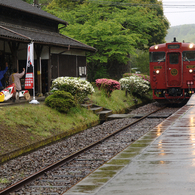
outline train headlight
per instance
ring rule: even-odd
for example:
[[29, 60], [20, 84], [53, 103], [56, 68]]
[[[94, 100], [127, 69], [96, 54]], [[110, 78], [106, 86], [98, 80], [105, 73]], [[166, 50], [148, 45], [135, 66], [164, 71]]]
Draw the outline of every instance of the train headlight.
[[157, 44], [154, 48], [157, 50], [158, 49], [158, 45]]
[[194, 44], [190, 44], [189, 47], [190, 49], [194, 47]]
[[191, 69], [188, 71], [191, 73], [194, 71]]
[[159, 74], [161, 72], [158, 70], [156, 70], [156, 74]]

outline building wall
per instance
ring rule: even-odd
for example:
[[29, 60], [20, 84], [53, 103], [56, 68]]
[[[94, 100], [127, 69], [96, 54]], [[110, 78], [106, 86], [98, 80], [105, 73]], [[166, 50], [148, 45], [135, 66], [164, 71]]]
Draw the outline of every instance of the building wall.
[[7, 53], [11, 53], [9, 45], [7, 41], [1, 40], [0, 41], [0, 51]]
[[[41, 79], [43, 84], [42, 88], [42, 92], [45, 93], [47, 89], [51, 86], [52, 82], [55, 78], [63, 76], [76, 77], [80, 77], [86, 79], [86, 60], [85, 51], [80, 50], [76, 49], [69, 49], [60, 47], [56, 47], [44, 45], [41, 54]], [[5, 63], [7, 60], [9, 64], [9, 68], [7, 72], [8, 77], [13, 71], [12, 60], [12, 56], [8, 42], [9, 41], [0, 40], [0, 66], [3, 70], [5, 67]], [[22, 72], [22, 68], [26, 68], [27, 54], [27, 43], [20, 43], [18, 48], [17, 55], [17, 61], [19, 72]], [[39, 70], [37, 66], [37, 59], [36, 52], [34, 52], [35, 78], [35, 85], [36, 93], [38, 92], [37, 89], [38, 84], [37, 75], [37, 71]], [[24, 83], [24, 76], [22, 79], [22, 83]], [[51, 60], [51, 65], [50, 63]]]
[[86, 78], [86, 57], [84, 56], [72, 55], [52, 54], [51, 59], [52, 65], [51, 69], [52, 67], [52, 80], [58, 77], [66, 76], [73, 77], [79, 77]]

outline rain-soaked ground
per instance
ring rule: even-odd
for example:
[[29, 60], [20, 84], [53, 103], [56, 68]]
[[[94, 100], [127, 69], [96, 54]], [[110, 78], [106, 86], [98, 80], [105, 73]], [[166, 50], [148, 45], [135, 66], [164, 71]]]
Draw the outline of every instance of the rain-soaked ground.
[[189, 104], [183, 107], [140, 139], [132, 144], [123, 151], [94, 172], [64, 194], [65, 195], [83, 194], [98, 195], [157, 195], [155, 194], [164, 195], [192, 195], [195, 191], [195, 187], [194, 183], [195, 179], [195, 107], [194, 105], [195, 101], [193, 98]]

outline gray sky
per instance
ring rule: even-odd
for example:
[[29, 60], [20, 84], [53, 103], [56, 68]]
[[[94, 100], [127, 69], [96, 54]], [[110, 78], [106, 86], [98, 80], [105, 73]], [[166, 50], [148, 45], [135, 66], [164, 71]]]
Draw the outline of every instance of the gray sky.
[[164, 14], [167, 18], [172, 26], [182, 25], [185, 24], [195, 24], [195, 0], [162, 0], [164, 9]]

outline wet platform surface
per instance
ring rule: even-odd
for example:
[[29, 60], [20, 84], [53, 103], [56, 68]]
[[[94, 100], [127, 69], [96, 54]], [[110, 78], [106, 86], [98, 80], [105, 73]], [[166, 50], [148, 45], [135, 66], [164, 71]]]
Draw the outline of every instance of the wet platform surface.
[[91, 195], [172, 195], [195, 195], [195, 184], [194, 186], [195, 178], [195, 106], [190, 103], [190, 105], [186, 105], [141, 138], [129, 146], [122, 152], [120, 153], [69, 190], [63, 195], [82, 195], [86, 194]]

